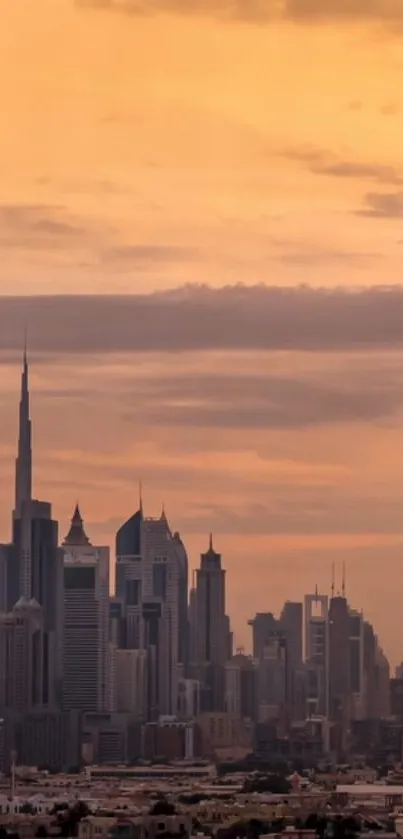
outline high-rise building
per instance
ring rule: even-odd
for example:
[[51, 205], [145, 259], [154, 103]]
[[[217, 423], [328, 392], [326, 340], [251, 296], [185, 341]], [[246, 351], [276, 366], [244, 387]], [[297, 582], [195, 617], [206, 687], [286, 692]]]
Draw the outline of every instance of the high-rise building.
[[128, 713], [143, 721], [146, 719], [148, 706], [147, 691], [147, 654], [145, 650], [139, 649], [116, 649], [116, 681], [117, 711], [123, 713]]
[[258, 661], [241, 653], [238, 653], [225, 663], [225, 710], [232, 715], [255, 720], [257, 715], [258, 697]]
[[24, 349], [19, 416], [18, 451], [16, 461], [15, 484], [15, 502], [12, 527], [12, 544], [7, 547], [6, 559], [7, 563], [6, 584], [7, 592], [6, 605], [9, 612], [22, 597], [29, 601], [33, 599], [41, 606], [43, 619], [43, 683], [42, 697], [45, 705], [55, 707], [61, 704], [63, 601], [63, 557], [58, 547], [58, 524], [52, 518], [51, 503], [32, 499], [32, 433], [29, 403], [29, 375], [27, 353]]
[[155, 690], [149, 691], [149, 696], [154, 694], [155, 704], [159, 714], [175, 714], [177, 709], [178, 693], [180, 576], [181, 562], [176, 541], [172, 537], [164, 510], [159, 518], [143, 518], [141, 531], [142, 565], [142, 642], [140, 646], [144, 649], [149, 649], [149, 668], [156, 668], [153, 680]]
[[314, 594], [305, 595], [304, 607], [305, 617], [305, 647], [307, 715], [328, 717], [329, 701], [329, 611], [328, 595], [319, 594], [317, 589]]
[[178, 717], [184, 719], [191, 719], [197, 717], [200, 712], [200, 683], [194, 679], [180, 679], [178, 686]]
[[10, 553], [14, 547], [10, 544], [0, 544], [0, 612], [6, 612], [8, 608], [7, 578], [7, 572], [8, 566], [11, 561]]
[[278, 631], [279, 627], [278, 622], [272, 613], [268, 612], [269, 613], [257, 613], [254, 618], [249, 620], [248, 624], [252, 629], [252, 653], [254, 658], [260, 659], [265, 646], [274, 632]]
[[53, 707], [60, 706], [61, 700], [62, 666], [63, 600], [63, 553], [58, 546], [58, 523], [52, 519], [51, 503], [32, 500], [26, 508], [23, 518], [15, 517], [13, 523], [13, 534], [14, 556], [20, 556], [24, 551], [26, 516], [29, 507], [29, 517], [30, 595], [42, 606], [44, 629], [43, 644], [44, 668], [43, 673], [44, 679], [43, 698], [46, 705]]
[[276, 631], [267, 641], [262, 651], [258, 664], [258, 719], [260, 723], [273, 719], [286, 725], [287, 717], [287, 643], [285, 637]]
[[188, 556], [184, 545], [179, 533], [175, 532], [173, 535], [173, 539], [176, 549], [178, 555], [179, 563], [178, 584], [179, 588], [178, 597], [178, 620], [179, 624], [178, 631], [178, 661], [185, 666], [185, 673], [189, 660], [189, 637], [188, 590], [189, 583], [188, 576]]
[[142, 576], [143, 572], [141, 542], [141, 534], [143, 518], [142, 504], [140, 503], [139, 510], [126, 521], [119, 529], [116, 535], [115, 591], [117, 598], [123, 603], [125, 626], [125, 646], [130, 649], [138, 649], [141, 644], [142, 598]]
[[210, 537], [209, 547], [206, 553], [202, 554], [200, 567], [196, 572], [196, 596], [197, 658], [198, 662], [206, 662], [220, 665], [224, 665], [227, 659], [228, 647], [228, 625], [225, 606], [225, 581], [226, 571], [222, 568], [221, 555], [216, 552], [213, 547], [212, 537]]
[[0, 618], [0, 707], [15, 712], [25, 712], [43, 705], [43, 671], [44, 667], [43, 650], [43, 615], [40, 605], [35, 601], [21, 597], [10, 613], [1, 613]]
[[329, 608], [329, 718], [340, 723], [346, 728], [351, 717], [350, 654], [350, 611], [346, 597], [342, 595], [336, 595], [331, 598]]
[[279, 620], [279, 629], [286, 641], [287, 647], [287, 709], [289, 720], [302, 720], [305, 716], [305, 703], [301, 702], [301, 693], [300, 688], [303, 671], [303, 604], [300, 602], [286, 602], [283, 607]]
[[351, 719], [361, 719], [365, 718], [365, 697], [364, 674], [364, 622], [362, 613], [350, 609], [349, 618], [349, 652], [350, 674], [351, 710]]
[[67, 711], [77, 710], [84, 711], [107, 711], [111, 692], [110, 688], [109, 623], [109, 547], [93, 547], [85, 532], [81, 515], [77, 505], [74, 512], [69, 532], [63, 543], [64, 561], [64, 615], [63, 638], [63, 709]]
[[230, 636], [228, 619], [225, 607], [225, 577], [226, 573], [221, 564], [221, 555], [216, 552], [213, 547], [212, 536], [206, 553], [202, 554], [200, 567], [196, 572], [196, 583], [195, 590], [192, 600], [192, 617], [193, 631], [195, 636], [194, 647], [195, 660], [193, 664], [197, 666], [197, 677], [200, 681], [201, 672], [200, 667], [204, 668], [204, 675], [201, 679], [209, 691], [209, 699], [207, 703], [209, 710], [224, 711], [225, 677], [224, 667], [230, 651]]

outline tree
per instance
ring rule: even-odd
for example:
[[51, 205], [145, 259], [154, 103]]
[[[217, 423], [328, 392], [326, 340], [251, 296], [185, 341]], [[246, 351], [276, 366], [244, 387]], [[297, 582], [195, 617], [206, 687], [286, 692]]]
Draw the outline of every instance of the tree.
[[170, 816], [176, 814], [176, 807], [165, 798], [160, 798], [151, 808], [149, 812], [150, 816]]
[[270, 793], [278, 795], [287, 795], [291, 789], [291, 785], [287, 778], [281, 775], [274, 774], [270, 774], [265, 776], [259, 776], [255, 778], [246, 779], [242, 791], [247, 793], [251, 793], [255, 792], [260, 793]]

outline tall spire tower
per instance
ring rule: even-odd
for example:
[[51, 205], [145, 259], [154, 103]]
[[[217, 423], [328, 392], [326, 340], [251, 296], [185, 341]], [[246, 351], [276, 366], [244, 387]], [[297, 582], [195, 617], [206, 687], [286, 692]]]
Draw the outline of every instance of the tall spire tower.
[[15, 516], [21, 517], [23, 510], [24, 503], [32, 501], [32, 456], [31, 433], [31, 426], [29, 402], [29, 376], [26, 341], [25, 339], [23, 358], [23, 366], [21, 380], [21, 392], [19, 410], [19, 427], [18, 452], [16, 461], [15, 482]]

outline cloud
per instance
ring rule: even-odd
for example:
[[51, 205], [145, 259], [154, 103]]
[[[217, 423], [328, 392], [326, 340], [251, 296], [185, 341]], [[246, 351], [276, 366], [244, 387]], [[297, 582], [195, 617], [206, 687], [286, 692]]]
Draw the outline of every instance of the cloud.
[[38, 204], [0, 204], [0, 246], [4, 248], [19, 248], [36, 249], [57, 247], [59, 244], [70, 245], [72, 241], [80, 241], [86, 237], [88, 232], [87, 228], [69, 217], [64, 208], [56, 205]]
[[[239, 286], [216, 289], [200, 286], [183, 287], [176, 290], [146, 295], [120, 296], [74, 296], [0, 297], [0, 348], [4, 351], [19, 351], [24, 325], [28, 325], [31, 347], [37, 353], [103, 353], [133, 351], [244, 350], [339, 350], [401, 346], [403, 339], [403, 286], [371, 287], [352, 291], [306, 287]], [[372, 199], [372, 213], [398, 216], [396, 210]]]
[[248, 372], [231, 373], [229, 369], [224, 373], [183, 373], [179, 376], [165, 374], [163, 378], [154, 378], [146, 384], [139, 383], [136, 388], [136, 398], [129, 396], [127, 401], [133, 404], [133, 411], [125, 412], [124, 417], [131, 426], [136, 423], [177, 427], [179, 426], [230, 429], [302, 428], [317, 425], [352, 422], [375, 422], [394, 415], [403, 405], [403, 377], [386, 369], [374, 370], [371, 376], [366, 375], [365, 365], [350, 374], [345, 367], [343, 378], [325, 371], [318, 375], [285, 375], [271, 374], [267, 370], [262, 374], [254, 373], [252, 360]]
[[336, 163], [319, 166], [313, 170], [318, 173], [335, 177], [346, 178], [358, 178], [375, 180], [381, 183], [390, 184], [403, 184], [403, 177], [392, 167], [373, 164], [368, 164], [349, 161], [341, 161]]
[[123, 266], [128, 269], [137, 264], [177, 262], [195, 258], [196, 254], [195, 250], [191, 248], [167, 245], [121, 245], [119, 246], [111, 247], [101, 250], [100, 257], [101, 261], [108, 264]]
[[332, 177], [349, 179], [372, 180], [379, 183], [392, 185], [403, 185], [403, 176], [393, 167], [375, 163], [365, 163], [357, 161], [340, 159], [334, 154], [325, 150], [300, 147], [289, 150], [281, 154], [288, 159], [307, 164], [310, 171], [314, 174]]
[[293, 18], [300, 19], [318, 18], [322, 19], [333, 18], [378, 18], [385, 21], [401, 20], [403, 16], [403, 9], [400, 0], [285, 0], [284, 7], [285, 14]]
[[403, 191], [392, 193], [378, 193], [372, 192], [367, 194], [364, 199], [365, 208], [357, 211], [357, 215], [365, 216], [370, 218], [397, 219], [403, 218]]
[[261, 22], [283, 13], [283, 0], [194, 0], [146, 0], [75, 0], [78, 8], [91, 8], [101, 10], [108, 10], [135, 16], [140, 15], [148, 15], [158, 13], [172, 13], [192, 15], [208, 14], [228, 19], [235, 18]]
[[311, 250], [307, 249], [295, 250], [290, 249], [280, 255], [277, 259], [285, 264], [295, 265], [318, 266], [330, 263], [338, 263], [342, 264], [353, 265], [357, 268], [367, 268], [373, 261], [381, 258], [381, 255], [374, 252], [364, 252], [342, 251], [331, 249], [321, 249]]
[[76, 5], [80, 8], [91, 8], [101, 10], [107, 10], [134, 15], [154, 14], [158, 12], [184, 14], [208, 14], [222, 17], [226, 19], [242, 19], [254, 22], [264, 22], [276, 17], [282, 17], [300, 20], [318, 19], [322, 20], [342, 18], [355, 19], [366, 18], [390, 22], [403, 20], [403, 11], [401, 0], [76, 0]]

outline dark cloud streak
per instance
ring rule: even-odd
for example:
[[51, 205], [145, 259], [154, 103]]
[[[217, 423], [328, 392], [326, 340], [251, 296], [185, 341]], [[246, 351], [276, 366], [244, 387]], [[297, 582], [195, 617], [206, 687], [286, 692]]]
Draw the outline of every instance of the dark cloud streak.
[[88, 9], [88, 8], [113, 11], [130, 15], [148, 15], [159, 12], [183, 14], [207, 14], [229, 19], [241, 19], [261, 24], [276, 17], [290, 18], [298, 21], [344, 19], [356, 20], [361, 18], [385, 21], [387, 23], [403, 21], [403, 8], [401, 0], [76, 0], [77, 8]]
[[72, 296], [0, 297], [0, 349], [5, 352], [19, 350], [24, 329], [27, 323], [32, 348], [39, 353], [104, 353], [132, 351], [246, 350], [352, 350], [400, 346], [403, 342], [403, 287], [373, 287], [356, 290], [275, 287], [259, 286], [250, 287], [238, 286], [214, 290], [208, 287], [189, 286], [177, 290], [139, 296]]

